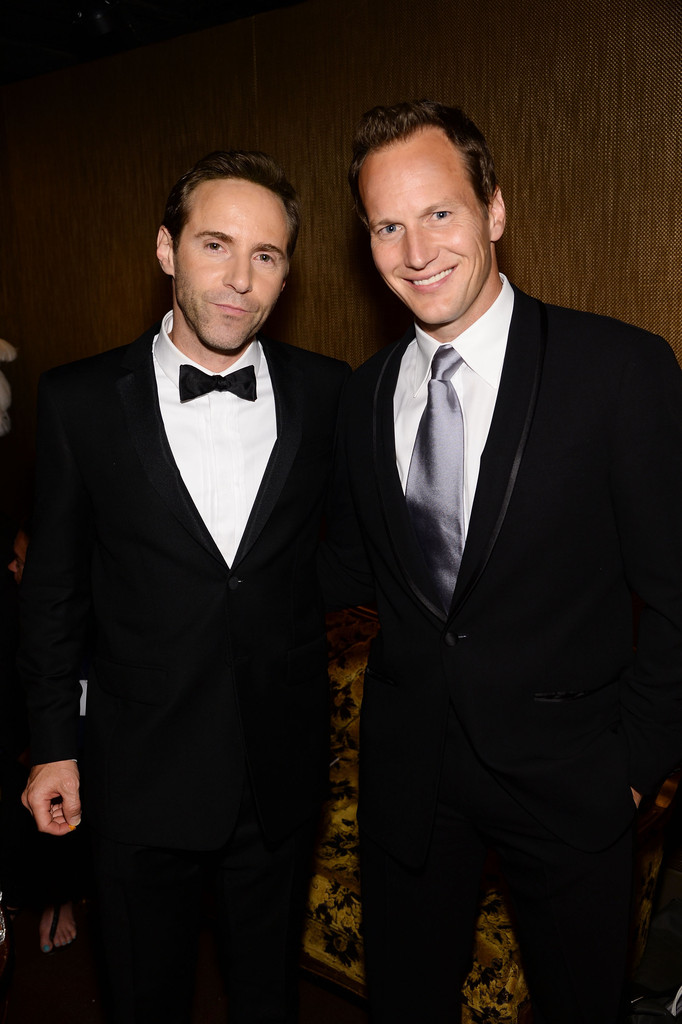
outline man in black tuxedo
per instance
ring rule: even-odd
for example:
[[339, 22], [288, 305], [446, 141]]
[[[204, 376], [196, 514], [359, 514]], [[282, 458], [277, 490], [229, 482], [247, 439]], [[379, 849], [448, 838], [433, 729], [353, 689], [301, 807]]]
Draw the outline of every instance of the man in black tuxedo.
[[[457, 109], [423, 101], [372, 110], [360, 121], [349, 178], [359, 214], [369, 230], [374, 261], [383, 279], [413, 312], [416, 326], [357, 370], [342, 401], [338, 480], [323, 569], [330, 598], [339, 604], [377, 601], [381, 631], [370, 652], [362, 706], [360, 802], [365, 933], [371, 1005], [376, 1023], [459, 1020], [459, 982], [470, 964], [479, 875], [488, 848], [497, 850], [511, 890], [536, 1024], [614, 1024], [621, 1012], [631, 887], [632, 823], [641, 794], [651, 792], [682, 755], [682, 381], [674, 356], [664, 340], [611, 319], [548, 306], [513, 288], [498, 272], [494, 247], [505, 227], [505, 210], [487, 145], [477, 128]], [[632, 649], [632, 590], [644, 601], [636, 655]]]
[[215, 875], [232, 1022], [294, 1022], [298, 942], [314, 817], [327, 780], [328, 696], [326, 637], [315, 559], [339, 394], [349, 370], [338, 361], [267, 339], [260, 333], [285, 284], [299, 225], [299, 200], [278, 164], [265, 154], [235, 151], [210, 154], [181, 178], [170, 193], [156, 248], [160, 266], [173, 280], [173, 311], [132, 345], [49, 371], [40, 384], [37, 492], [32, 538], [22, 588], [24, 628], [21, 668], [28, 688], [34, 766], [24, 798], [42, 830], [61, 835], [78, 824], [81, 813], [76, 758], [80, 661], [87, 624], [95, 622], [88, 695], [83, 814], [93, 833], [113, 1021], [187, 1022], [190, 1011], [203, 873]]

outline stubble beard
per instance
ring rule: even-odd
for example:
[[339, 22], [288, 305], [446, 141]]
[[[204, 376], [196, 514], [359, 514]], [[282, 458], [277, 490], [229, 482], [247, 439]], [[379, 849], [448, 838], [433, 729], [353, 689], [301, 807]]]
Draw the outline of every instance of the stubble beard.
[[176, 289], [176, 302], [188, 327], [202, 347], [211, 353], [227, 356], [232, 356], [240, 353], [256, 335], [259, 324], [252, 319], [239, 330], [236, 326], [233, 333], [228, 327], [222, 331], [217, 327], [211, 325], [211, 316], [191, 292], [189, 296], [181, 294], [180, 289]]

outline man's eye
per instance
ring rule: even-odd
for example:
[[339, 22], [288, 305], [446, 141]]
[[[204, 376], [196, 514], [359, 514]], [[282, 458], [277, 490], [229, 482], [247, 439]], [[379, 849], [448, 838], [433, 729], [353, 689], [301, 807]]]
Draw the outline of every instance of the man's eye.
[[267, 263], [272, 262], [272, 256], [267, 253], [261, 253], [256, 257], [260, 262]]
[[397, 224], [388, 224], [381, 228], [379, 233], [383, 235], [391, 235], [396, 233], [397, 229]]
[[207, 244], [207, 248], [212, 251], [218, 251], [222, 248], [221, 247], [220, 243], [214, 241], [212, 242], [208, 242]]
[[449, 215], [449, 211], [437, 211], [434, 215], [437, 220], [442, 220], [446, 219]]

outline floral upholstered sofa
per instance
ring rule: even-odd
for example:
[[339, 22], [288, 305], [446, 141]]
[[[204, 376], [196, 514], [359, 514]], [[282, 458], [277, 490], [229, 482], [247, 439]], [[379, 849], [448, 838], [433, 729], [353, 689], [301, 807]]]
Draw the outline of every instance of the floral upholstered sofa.
[[[356, 609], [328, 616], [332, 710], [330, 794], [324, 806], [315, 856], [304, 930], [303, 967], [359, 996], [365, 995], [356, 814], [358, 779], [359, 717], [364, 673], [370, 643], [379, 628], [373, 611]], [[462, 990], [464, 1024], [526, 1024], [531, 1020], [528, 993], [503, 883], [491, 861], [482, 881], [480, 910], [477, 923], [472, 967]], [[637, 897], [632, 938], [633, 963], [637, 962], [643, 950], [651, 914], [655, 888], [663, 854], [663, 833], [677, 784], [676, 776], [667, 782], [656, 800], [640, 815], [638, 851]]]

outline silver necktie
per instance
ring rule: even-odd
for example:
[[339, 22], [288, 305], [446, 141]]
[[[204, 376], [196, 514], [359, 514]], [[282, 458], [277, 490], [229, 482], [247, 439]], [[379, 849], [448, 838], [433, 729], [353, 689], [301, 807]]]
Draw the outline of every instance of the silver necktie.
[[406, 487], [406, 500], [416, 534], [445, 609], [449, 609], [457, 578], [463, 550], [463, 492], [464, 446], [462, 410], [451, 379], [461, 361], [461, 356], [451, 345], [439, 347], [432, 360], [432, 376], [429, 382], [427, 404], [420, 421], [409, 469]]

